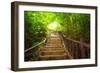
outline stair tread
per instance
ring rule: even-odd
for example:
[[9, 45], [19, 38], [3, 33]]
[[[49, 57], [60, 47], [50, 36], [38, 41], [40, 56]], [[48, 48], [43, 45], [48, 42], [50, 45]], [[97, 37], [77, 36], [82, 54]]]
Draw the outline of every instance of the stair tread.
[[47, 45], [48, 46], [44, 46], [47, 47], [51, 48], [49, 47], [56, 48], [60, 48], [64, 46], [59, 45], [61, 46], [56, 45], [58, 46], [51, 45]]
[[50, 60], [63, 59], [67, 59], [68, 57], [68, 56], [65, 49], [64, 50], [63, 42], [59, 35], [55, 35], [55, 34], [51, 36], [50, 36], [47, 41], [46, 45], [44, 47], [40, 48], [39, 55], [40, 59], [43, 60]]
[[65, 53], [61, 55], [40, 55], [40, 57], [62, 57], [68, 55]]
[[52, 51], [53, 50], [49, 51], [40, 51], [40, 55], [59, 55], [60, 54], [61, 55], [65, 53], [65, 50], [58, 51], [60, 50], [54, 51], [56, 50]]
[[49, 50], [45, 51], [46, 50], [42, 51], [44, 50], [40, 51], [41, 52], [65, 52], [65, 50], [53, 50], [47, 51]]
[[60, 48], [56, 48], [50, 47], [48, 48], [41, 48], [40, 51], [47, 51], [56, 50], [54, 51], [58, 50], [61, 51], [65, 49]]

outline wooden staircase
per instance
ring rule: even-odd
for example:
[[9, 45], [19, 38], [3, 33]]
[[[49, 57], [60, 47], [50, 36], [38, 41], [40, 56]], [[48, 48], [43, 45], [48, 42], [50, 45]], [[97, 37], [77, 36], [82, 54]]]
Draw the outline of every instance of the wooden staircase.
[[66, 48], [65, 50], [63, 42], [61, 38], [58, 34], [51, 34], [51, 35], [47, 41], [46, 45], [45, 46], [40, 48], [39, 51], [39, 59], [42, 60], [55, 60], [68, 59], [70, 58], [67, 52], [66, 53]]

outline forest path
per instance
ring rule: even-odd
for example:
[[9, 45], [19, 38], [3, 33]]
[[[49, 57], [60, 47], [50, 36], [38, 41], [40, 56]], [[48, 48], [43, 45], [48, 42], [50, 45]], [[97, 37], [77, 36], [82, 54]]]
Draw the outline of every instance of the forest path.
[[64, 47], [64, 43], [62, 38], [61, 37], [57, 32], [55, 34], [54, 32], [52, 33], [51, 34], [48, 39], [46, 45], [40, 48], [39, 55], [40, 60], [55, 60], [68, 59], [70, 58], [70, 56], [68, 52]]

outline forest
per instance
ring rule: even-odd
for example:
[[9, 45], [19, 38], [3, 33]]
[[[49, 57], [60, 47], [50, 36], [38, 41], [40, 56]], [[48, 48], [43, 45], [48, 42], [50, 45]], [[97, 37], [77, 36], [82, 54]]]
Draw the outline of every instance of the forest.
[[46, 38], [48, 38], [50, 34], [50, 31], [54, 32], [58, 32], [61, 33], [68, 38], [72, 39], [73, 40], [80, 41], [80, 40], [85, 43], [88, 44], [90, 44], [90, 14], [76, 13], [72, 13], [56, 12], [45, 12], [29, 11], [24, 11], [24, 21], [25, 25], [24, 23], [25, 27], [25, 50], [26, 50], [31, 47], [34, 46], [45, 39]]

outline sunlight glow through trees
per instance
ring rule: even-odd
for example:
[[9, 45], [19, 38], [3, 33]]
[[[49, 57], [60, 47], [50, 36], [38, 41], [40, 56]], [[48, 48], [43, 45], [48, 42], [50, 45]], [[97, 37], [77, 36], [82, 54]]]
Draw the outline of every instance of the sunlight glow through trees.
[[66, 35], [66, 36], [76, 40], [80, 40], [81, 37], [84, 41], [85, 42], [89, 43], [90, 37], [90, 14], [74, 13], [65, 13], [61, 12], [63, 13], [59, 12], [41, 12], [29, 11], [25, 11], [24, 14], [25, 31], [25, 47], [26, 49], [34, 45], [39, 42], [45, 38], [47, 38], [48, 34], [49, 29], [50, 30], [55, 31], [59, 32], [57, 31], [61, 32]]
[[56, 30], [57, 26], [57, 22], [53, 21], [55, 22], [50, 23], [48, 26], [49, 29], [52, 30]]

